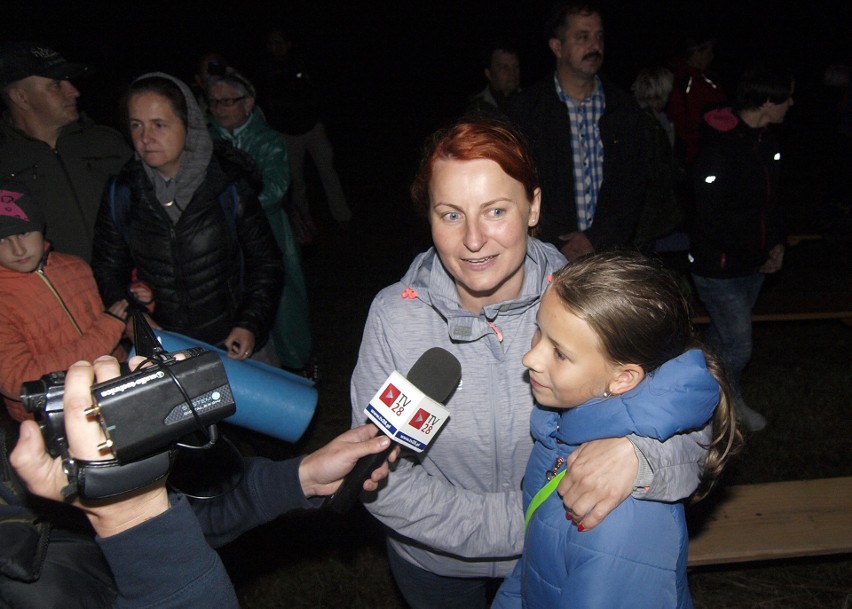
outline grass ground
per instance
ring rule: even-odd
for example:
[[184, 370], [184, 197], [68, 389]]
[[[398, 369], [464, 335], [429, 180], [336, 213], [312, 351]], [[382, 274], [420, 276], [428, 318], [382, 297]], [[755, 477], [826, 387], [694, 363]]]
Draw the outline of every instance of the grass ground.
[[[747, 438], [745, 450], [728, 469], [722, 484], [733, 484], [852, 475], [850, 455], [852, 376], [852, 328], [838, 321], [762, 323], [755, 327], [755, 355], [744, 379], [748, 403], [768, 417], [768, 428]], [[345, 516], [311, 513], [286, 516], [247, 535], [221, 551], [245, 609], [294, 608], [405, 609], [388, 573], [381, 528], [359, 505]], [[365, 238], [374, 227], [369, 212], [345, 234], [326, 233], [305, 259], [314, 311], [313, 323], [316, 345], [323, 365], [316, 418], [298, 446], [285, 449], [294, 452], [318, 447], [349, 425], [348, 383], [368, 306], [376, 291], [399, 277], [411, 258], [410, 233], [384, 235], [371, 246], [364, 246]], [[721, 608], [802, 609], [846, 609], [852, 606], [852, 557], [848, 556], [705, 568], [690, 573], [690, 586], [697, 609]], [[842, 282], [849, 269], [821, 266], [821, 272], [837, 273]]]

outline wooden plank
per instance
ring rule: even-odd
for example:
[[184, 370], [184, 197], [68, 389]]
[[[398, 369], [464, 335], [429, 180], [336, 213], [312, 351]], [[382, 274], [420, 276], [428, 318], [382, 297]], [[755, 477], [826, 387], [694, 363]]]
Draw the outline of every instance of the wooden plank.
[[734, 486], [725, 488], [717, 506], [690, 537], [688, 565], [691, 567], [706, 565], [845, 553], [852, 552], [852, 477]]

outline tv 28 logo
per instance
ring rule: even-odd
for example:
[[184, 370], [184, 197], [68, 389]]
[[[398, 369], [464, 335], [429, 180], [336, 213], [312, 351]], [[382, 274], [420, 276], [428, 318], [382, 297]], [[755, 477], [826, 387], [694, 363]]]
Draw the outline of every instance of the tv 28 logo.
[[[411, 399], [394, 385], [390, 382], [379, 398], [391, 411], [395, 416], [402, 416], [405, 412], [406, 408], [413, 403]], [[440, 424], [441, 420], [421, 407], [409, 423], [413, 427], [428, 435], [436, 425]]]
[[405, 412], [405, 408], [411, 403], [411, 399], [403, 393], [395, 386], [389, 383], [386, 389], [381, 395], [380, 399], [384, 404], [390, 408], [392, 413], [398, 416], [402, 416]]
[[421, 407], [408, 424], [419, 430], [423, 433], [427, 435], [431, 433], [435, 425], [438, 425], [442, 420], [422, 408]]

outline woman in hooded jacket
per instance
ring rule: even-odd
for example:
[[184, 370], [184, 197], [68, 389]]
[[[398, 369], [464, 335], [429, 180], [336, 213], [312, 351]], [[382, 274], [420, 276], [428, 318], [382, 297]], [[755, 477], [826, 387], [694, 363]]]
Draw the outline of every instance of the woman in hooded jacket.
[[133, 279], [149, 287], [156, 304], [151, 315], [154, 322], [164, 328], [224, 348], [232, 359], [252, 358], [277, 364], [273, 351], [266, 346], [284, 283], [282, 256], [256, 194], [261, 184], [252, 159], [226, 142], [213, 143], [198, 105], [186, 84], [164, 73], [148, 73], [133, 81], [126, 96], [127, 127], [136, 153], [106, 189], [96, 225], [92, 267], [103, 298], [126, 295]]

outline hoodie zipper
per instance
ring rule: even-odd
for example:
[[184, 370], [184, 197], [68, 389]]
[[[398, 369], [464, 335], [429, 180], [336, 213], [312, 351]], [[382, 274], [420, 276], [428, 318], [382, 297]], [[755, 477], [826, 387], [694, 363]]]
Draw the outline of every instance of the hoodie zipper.
[[40, 268], [35, 271], [39, 276], [60, 304], [63, 310], [74, 327], [80, 336], [84, 335], [77, 322], [65, 303], [63, 299], [54, 286], [51, 281], [46, 275], [43, 269]]

